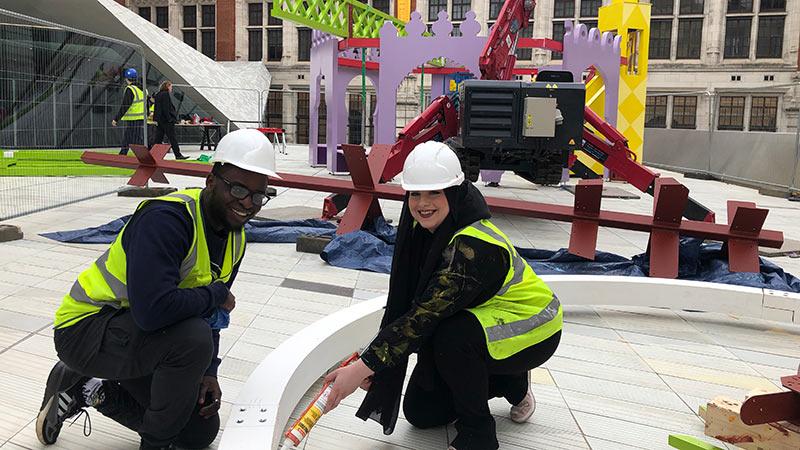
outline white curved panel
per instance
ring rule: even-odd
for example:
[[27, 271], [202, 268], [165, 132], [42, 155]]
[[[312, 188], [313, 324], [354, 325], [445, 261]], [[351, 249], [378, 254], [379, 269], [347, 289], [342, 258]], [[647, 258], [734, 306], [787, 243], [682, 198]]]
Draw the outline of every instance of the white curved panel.
[[660, 307], [665, 308], [698, 310], [758, 318], [762, 318], [763, 289], [694, 281], [655, 278], [614, 276], [580, 275], [546, 275], [541, 277], [547, 283], [560, 299], [563, 305], [603, 305]]
[[[221, 450], [260, 449], [275, 449], [282, 440], [282, 433], [291, 413], [305, 393], [325, 371], [369, 341], [376, 333], [386, 300], [386, 295], [346, 308], [318, 321], [297, 333], [282, 344], [263, 361], [249, 377], [234, 405], [220, 444]], [[800, 312], [800, 295], [753, 288], [694, 281], [652, 278], [586, 275], [547, 275], [543, 277], [565, 306], [587, 305], [647, 306], [664, 308], [697, 310], [757, 318], [774, 319], [791, 322]]]
[[312, 324], [288, 339], [266, 357], [248, 378], [233, 406], [219, 446], [220, 450], [275, 449], [283, 439], [282, 432], [294, 408], [312, 384], [327, 370], [370, 341], [377, 332], [387, 297], [382, 296], [339, 311]]

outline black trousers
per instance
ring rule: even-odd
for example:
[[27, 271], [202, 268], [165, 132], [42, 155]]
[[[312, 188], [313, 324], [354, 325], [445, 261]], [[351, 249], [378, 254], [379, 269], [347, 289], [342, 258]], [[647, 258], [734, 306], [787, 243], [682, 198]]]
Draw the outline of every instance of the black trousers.
[[176, 135], [175, 124], [168, 122], [163, 123], [159, 122], [156, 128], [154, 139], [149, 146], [151, 149], [153, 145], [162, 143], [165, 136], [167, 137], [171, 146], [173, 153], [176, 157], [182, 156]]
[[210, 326], [201, 318], [191, 318], [153, 332], [142, 331], [134, 322], [130, 309], [115, 310], [107, 308], [99, 313], [82, 320], [75, 325], [55, 331], [55, 345], [59, 358], [72, 369], [86, 376], [102, 378], [106, 399], [95, 409], [119, 423], [139, 433], [143, 443], [153, 446], [164, 446], [172, 443], [185, 448], [204, 448], [214, 440], [219, 430], [220, 420], [218, 414], [207, 419], [199, 416], [198, 399], [200, 382], [211, 361], [214, 348]]
[[[450, 443], [458, 450], [493, 450], [500, 447], [496, 437], [495, 423], [488, 406], [488, 399], [503, 397], [512, 405], [520, 403], [528, 391], [528, 371], [543, 364], [553, 355], [560, 341], [560, 331], [544, 341], [503, 360], [494, 360], [489, 356], [484, 332], [477, 318], [467, 311], [462, 311], [440, 323], [432, 338], [434, 368], [418, 363], [411, 375], [405, 394], [403, 408], [406, 419], [413, 425], [420, 428], [428, 428], [446, 425], [454, 421], [458, 436]], [[433, 384], [422, 381], [423, 377], [430, 377], [432, 371]], [[419, 361], [429, 361], [428, 357]]]
[[125, 127], [123, 131], [123, 138], [119, 154], [123, 155], [127, 155], [130, 144], [144, 144], [143, 133], [144, 120], [136, 120], [134, 121], [119, 121], [125, 124]]

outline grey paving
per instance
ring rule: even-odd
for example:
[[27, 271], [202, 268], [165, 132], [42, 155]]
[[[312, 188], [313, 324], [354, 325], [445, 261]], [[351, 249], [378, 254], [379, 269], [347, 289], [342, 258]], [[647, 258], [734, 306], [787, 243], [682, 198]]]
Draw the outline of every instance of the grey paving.
[[[502, 398], [490, 401], [502, 449], [663, 449], [671, 432], [702, 436], [703, 425], [697, 414], [698, 407], [718, 394], [742, 398], [751, 387], [776, 387], [780, 375], [795, 372], [800, 355], [800, 328], [790, 325], [718, 315], [642, 308], [576, 307], [566, 305], [563, 341], [554, 358], [532, 373], [533, 388], [538, 404], [537, 413], [524, 425], [508, 421], [508, 406]], [[15, 219], [11, 222], [23, 228], [25, 239], [0, 244], [0, 393], [7, 404], [0, 426], [0, 448], [13, 450], [39, 448], [33, 426], [47, 374], [55, 359], [50, 326], [55, 309], [79, 272], [103, 252], [103, 245], [62, 244], [39, 237], [37, 233], [96, 226], [134, 210], [137, 200], [106, 196]], [[242, 385], [261, 360], [294, 333], [317, 320], [350, 305], [387, 292], [388, 275], [330, 267], [315, 255], [297, 253], [293, 244], [251, 244], [233, 291], [238, 300], [231, 327], [222, 332], [220, 380], [224, 394], [223, 424]], [[446, 449], [455, 432], [452, 427], [418, 431], [402, 419], [394, 435], [384, 436], [376, 424], [363, 422], [352, 416], [364, 394], [357, 393], [331, 414], [323, 418], [304, 444], [305, 449], [323, 450], [334, 449]], [[725, 222], [725, 199], [748, 200], [772, 208], [766, 226], [783, 230], [787, 237], [800, 237], [799, 205], [759, 195], [752, 189], [677, 177], [690, 188], [693, 196], [719, 213], [718, 221]], [[82, 435], [82, 421], [64, 429], [55, 449], [136, 449], [137, 435], [92, 411], [92, 434], [88, 439]], [[569, 226], [561, 223], [499, 215], [496, 220], [518, 246], [555, 249], [568, 245]], [[485, 193], [502, 197], [571, 204], [573, 195], [558, 188], [535, 187], [507, 174], [499, 188], [480, 187]], [[267, 205], [288, 216], [299, 206], [300, 216], [319, 209], [325, 194], [277, 188], [278, 195]], [[601, 228], [598, 248], [629, 256], [643, 251], [648, 243], [646, 234]], [[288, 155], [278, 155], [279, 171], [328, 176], [324, 170], [307, 167], [304, 151], [292, 146]], [[644, 194], [640, 200], [603, 199], [603, 207], [648, 214], [653, 202]], [[800, 260], [783, 257], [771, 259], [789, 271], [800, 273]], [[400, 211], [397, 202], [381, 202], [386, 215], [396, 221]], [[175, 187], [197, 185], [193, 178], [169, 176]], [[308, 392], [307, 400], [315, 393], [317, 385]]]

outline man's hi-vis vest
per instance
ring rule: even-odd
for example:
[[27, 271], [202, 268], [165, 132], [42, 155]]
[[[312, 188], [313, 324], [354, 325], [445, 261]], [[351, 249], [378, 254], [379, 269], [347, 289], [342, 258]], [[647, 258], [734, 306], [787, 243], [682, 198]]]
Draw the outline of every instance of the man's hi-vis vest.
[[[127, 225], [119, 234], [108, 250], [95, 261], [92, 266], [82, 272], [74, 283], [69, 293], [64, 298], [60, 307], [56, 312], [54, 324], [55, 328], [64, 328], [73, 325], [82, 319], [98, 312], [104, 306], [110, 306], [117, 309], [129, 307], [129, 303], [126, 276], [127, 262], [122, 240]], [[160, 201], [184, 203], [194, 223], [194, 232], [189, 250], [183, 260], [179, 270], [180, 276], [179, 288], [190, 288], [206, 286], [216, 281], [227, 282], [230, 278], [233, 269], [243, 256], [245, 245], [245, 237], [244, 230], [229, 232], [223, 262], [217, 277], [212, 271], [201, 211], [200, 198], [201, 189], [187, 189], [140, 203], [137, 211], [149, 202]]]
[[453, 239], [460, 235], [467, 235], [501, 247], [508, 252], [511, 264], [502, 286], [494, 296], [484, 303], [476, 307], [468, 309], [479, 321], [484, 329], [489, 353], [493, 359], [498, 360], [507, 358], [522, 350], [545, 340], [562, 329], [563, 313], [559, 300], [546, 284], [538, 277], [527, 263], [518, 253], [507, 237], [497, 227], [487, 220], [481, 220], [456, 232]]
[[129, 107], [121, 119], [123, 121], [128, 121], [145, 120], [145, 98], [143, 91], [135, 85], [129, 84], [126, 89], [131, 89], [133, 96], [133, 100]]

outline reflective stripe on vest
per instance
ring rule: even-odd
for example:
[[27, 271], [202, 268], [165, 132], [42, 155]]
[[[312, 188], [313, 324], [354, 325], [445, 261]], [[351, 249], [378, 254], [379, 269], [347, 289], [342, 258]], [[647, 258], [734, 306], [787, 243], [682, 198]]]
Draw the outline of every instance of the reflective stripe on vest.
[[[55, 327], [60, 328], [72, 325], [82, 319], [97, 312], [104, 306], [109, 306], [117, 309], [129, 307], [126, 279], [127, 262], [122, 242], [122, 237], [126, 229], [126, 225], [106, 252], [101, 255], [90, 267], [81, 273], [62, 302], [61, 306], [56, 313]], [[244, 230], [229, 233], [222, 265], [223, 272], [217, 277], [211, 270], [211, 264], [205, 239], [205, 231], [199, 203], [201, 189], [181, 191], [140, 203], [138, 210], [151, 201], [166, 201], [183, 203], [188, 211], [193, 223], [193, 234], [189, 249], [179, 268], [179, 288], [190, 288], [207, 285], [215, 281], [228, 282], [233, 268], [242, 259], [245, 244]]]
[[482, 304], [468, 310], [477, 317], [484, 329], [489, 352], [493, 359], [503, 359], [544, 340], [562, 328], [562, 310], [559, 300], [519, 254], [506, 236], [487, 220], [474, 223], [456, 233], [453, 239], [460, 235], [466, 235], [502, 247], [508, 252], [510, 259], [509, 271], [502, 285], [494, 296]]
[[127, 86], [126, 90], [129, 89], [133, 92], [133, 100], [129, 107], [121, 119], [124, 121], [129, 121], [144, 120], [144, 93], [139, 87], [132, 84]]

